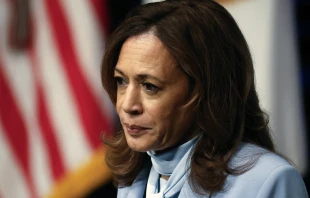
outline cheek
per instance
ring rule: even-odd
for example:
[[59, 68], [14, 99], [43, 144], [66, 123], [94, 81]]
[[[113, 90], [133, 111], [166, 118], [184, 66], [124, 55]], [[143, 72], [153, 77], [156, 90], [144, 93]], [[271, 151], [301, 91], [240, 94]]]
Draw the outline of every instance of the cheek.
[[116, 112], [119, 114], [121, 110], [121, 98], [118, 94], [117, 97], [115, 105]]
[[159, 105], [149, 106], [147, 111], [145, 112], [147, 113], [149, 118], [153, 121], [157, 129], [159, 130], [158, 133], [164, 133], [168, 132], [172, 130], [175, 124], [178, 119], [177, 117], [179, 117], [178, 113], [178, 109], [171, 104], [169, 105]]
[[120, 108], [119, 102], [116, 102], [115, 107], [117, 113], [119, 114]]
[[165, 120], [170, 117], [171, 113], [171, 106], [163, 104], [161, 103], [163, 102], [147, 102], [149, 103], [145, 103], [144, 107], [145, 113], [146, 113], [153, 119], [158, 121], [159, 120]]
[[120, 116], [120, 113], [119, 108], [116, 102], [115, 109], [115, 110], [118, 116]]

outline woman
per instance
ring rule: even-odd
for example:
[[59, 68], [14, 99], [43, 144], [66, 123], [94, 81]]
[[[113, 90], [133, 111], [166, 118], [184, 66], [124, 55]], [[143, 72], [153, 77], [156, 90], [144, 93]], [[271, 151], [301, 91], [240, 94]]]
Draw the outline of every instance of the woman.
[[245, 197], [308, 197], [302, 178], [296, 170], [276, 153], [269, 133], [268, 120], [260, 107], [254, 83], [254, 74], [253, 65], [247, 44], [240, 30], [231, 15], [221, 6], [213, 1], [189, 1], [168, 1], [143, 5], [132, 11], [124, 22], [114, 33], [107, 44], [102, 66], [102, 83], [116, 108], [122, 128], [115, 136], [104, 140], [108, 147], [106, 158], [107, 164], [111, 168], [115, 181], [119, 188], [118, 197]]

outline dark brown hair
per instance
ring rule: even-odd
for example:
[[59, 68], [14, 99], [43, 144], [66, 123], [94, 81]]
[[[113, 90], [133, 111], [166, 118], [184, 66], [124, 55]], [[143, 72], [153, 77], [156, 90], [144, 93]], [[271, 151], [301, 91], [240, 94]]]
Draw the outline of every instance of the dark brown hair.
[[[241, 170], [232, 168], [227, 165], [229, 161], [241, 142], [249, 142], [274, 152], [274, 146], [269, 134], [268, 121], [266, 114], [260, 108], [254, 82], [254, 71], [251, 56], [246, 42], [235, 21], [225, 8], [213, 1], [183, 0], [185, 1], [167, 1], [143, 5], [133, 10], [113, 34], [107, 44], [101, 71], [102, 82], [113, 103], [116, 104], [116, 83], [113, 77], [115, 68], [122, 45], [129, 37], [139, 35], [150, 31], [161, 40], [175, 59], [180, 67], [187, 75], [192, 85], [192, 97], [186, 106], [194, 109], [195, 115], [195, 126], [202, 132], [202, 137], [195, 146], [191, 160], [190, 182], [197, 193], [221, 191], [228, 174], [240, 174], [250, 168], [251, 164], [245, 163]], [[131, 184], [145, 163], [149, 161], [149, 157], [144, 153], [135, 152], [128, 147], [122, 130], [113, 136], [104, 140], [108, 147], [106, 158], [107, 164], [111, 169], [116, 182], [120, 186], [127, 186]]]

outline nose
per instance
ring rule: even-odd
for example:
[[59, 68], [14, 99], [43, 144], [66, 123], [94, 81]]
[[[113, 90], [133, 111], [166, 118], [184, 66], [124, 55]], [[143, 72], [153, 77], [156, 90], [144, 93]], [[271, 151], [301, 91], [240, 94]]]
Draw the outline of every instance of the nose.
[[141, 97], [138, 89], [134, 87], [129, 86], [123, 96], [122, 107], [123, 111], [128, 114], [133, 115], [138, 115], [142, 113], [143, 111], [142, 105], [141, 102]]

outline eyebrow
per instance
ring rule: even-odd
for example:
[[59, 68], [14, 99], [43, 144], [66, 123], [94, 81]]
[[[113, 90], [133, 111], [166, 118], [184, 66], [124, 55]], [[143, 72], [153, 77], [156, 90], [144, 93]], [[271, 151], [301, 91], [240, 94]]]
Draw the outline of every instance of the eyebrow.
[[[165, 81], [161, 80], [154, 76], [147, 74], [145, 74], [141, 73], [143, 74], [138, 74], [137, 77], [139, 79], [145, 79], [150, 78], [155, 80], [158, 81], [158, 82], [163, 84], [164, 82]], [[115, 71], [119, 73], [125, 77], [128, 78], [127, 75], [123, 74], [125, 73], [119, 69], [115, 67]]]
[[121, 70], [115, 67], [115, 69], [113, 69], [122, 75], [126, 77], [127, 77]]

